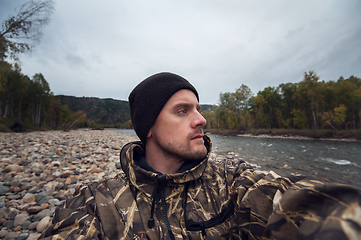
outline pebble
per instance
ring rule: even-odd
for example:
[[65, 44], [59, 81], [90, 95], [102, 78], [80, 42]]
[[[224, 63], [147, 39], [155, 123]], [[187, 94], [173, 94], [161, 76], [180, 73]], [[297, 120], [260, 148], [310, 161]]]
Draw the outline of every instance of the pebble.
[[36, 228], [37, 232], [42, 233], [47, 227], [50, 221], [50, 216], [45, 216], [45, 218], [44, 216], [38, 224], [37, 224]]
[[29, 214], [27, 212], [23, 212], [15, 216], [14, 223], [14, 227], [21, 226], [29, 219]]
[[[72, 196], [81, 185], [106, 178], [113, 178], [122, 171], [120, 165], [119, 156], [121, 148], [129, 142], [139, 140], [136, 136], [108, 130], [98, 131], [89, 131], [76, 130], [72, 131], [48, 131], [25, 133], [0, 133], [0, 239], [23, 239], [32, 240], [38, 239], [42, 231], [46, 229], [53, 217], [56, 207]], [[210, 160], [220, 164], [226, 158], [234, 160], [238, 156], [232, 152], [226, 153], [224, 157], [215, 150], [210, 155]]]

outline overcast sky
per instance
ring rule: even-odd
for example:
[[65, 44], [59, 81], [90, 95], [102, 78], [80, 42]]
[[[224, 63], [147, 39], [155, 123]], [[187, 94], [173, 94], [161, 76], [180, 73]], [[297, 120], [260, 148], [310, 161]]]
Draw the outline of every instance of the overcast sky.
[[[51, 22], [43, 30], [43, 37], [31, 54], [20, 55], [22, 72], [30, 77], [37, 73], [42, 73], [55, 94], [118, 99], [126, 101], [130, 92], [141, 80], [155, 73], [167, 71], [179, 74], [189, 80], [199, 91], [201, 104], [217, 104], [220, 92], [233, 92], [244, 83], [255, 93], [269, 86], [276, 87], [282, 83], [302, 81], [304, 71], [314, 70], [321, 80], [336, 80], [341, 76], [347, 78], [353, 75], [361, 78], [361, 0], [304, 0], [300, 1], [278, 0], [255, 0], [251, 1], [233, 0], [224, 1], [206, 0], [116, 0], [56, 0]], [[27, 1], [19, 0], [0, 0], [0, 22], [15, 14], [14, 8]]]

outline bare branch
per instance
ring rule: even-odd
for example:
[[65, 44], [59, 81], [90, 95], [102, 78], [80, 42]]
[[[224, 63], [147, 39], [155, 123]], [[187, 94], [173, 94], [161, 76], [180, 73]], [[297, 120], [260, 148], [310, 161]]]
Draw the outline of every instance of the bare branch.
[[52, 14], [54, 8], [54, 4], [53, 0], [49, 0], [37, 1], [32, 0], [27, 2], [20, 7], [15, 16], [10, 17], [10, 18], [2, 23], [2, 29], [0, 33], [0, 59], [5, 59], [7, 51], [13, 59], [17, 60], [16, 55], [20, 53], [31, 51], [35, 44], [39, 42], [42, 35], [42, 27], [49, 23], [51, 14]]

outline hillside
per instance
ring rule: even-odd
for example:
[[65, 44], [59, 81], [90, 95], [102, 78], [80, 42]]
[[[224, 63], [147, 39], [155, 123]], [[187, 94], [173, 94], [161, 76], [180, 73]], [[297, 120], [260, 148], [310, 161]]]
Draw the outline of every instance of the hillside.
[[80, 110], [86, 113], [86, 118], [95, 122], [99, 124], [109, 124], [124, 123], [130, 120], [130, 115], [128, 103], [127, 101], [116, 100], [108, 98], [107, 99], [103, 99], [92, 97], [79, 97], [59, 95], [55, 97], [59, 98], [62, 104], [66, 104], [69, 108], [71, 110], [75, 112], [80, 111]]
[[[82, 111], [86, 113], [86, 118], [93, 121], [98, 124], [119, 124], [127, 122], [130, 118], [129, 106], [127, 101], [117, 100], [112, 99], [108, 98], [107, 99], [103, 99], [92, 97], [79, 97], [60, 95], [56, 95], [60, 100], [62, 104], [66, 104], [69, 108], [71, 110], [75, 112]], [[213, 105], [201, 105], [201, 112], [209, 109], [213, 110]]]

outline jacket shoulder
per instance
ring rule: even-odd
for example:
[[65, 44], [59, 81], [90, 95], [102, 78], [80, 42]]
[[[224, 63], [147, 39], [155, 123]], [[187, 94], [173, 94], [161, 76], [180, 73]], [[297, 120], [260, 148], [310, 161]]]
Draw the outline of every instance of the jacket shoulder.
[[211, 171], [205, 171], [204, 175], [207, 176], [207, 175], [211, 175], [215, 173], [225, 179], [228, 186], [232, 185], [232, 184], [240, 175], [246, 171], [254, 172], [253, 171], [253, 167], [249, 164], [248, 163], [243, 161], [244, 160], [226, 159], [222, 159], [221, 161], [209, 160], [208, 167]]

